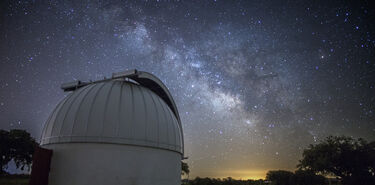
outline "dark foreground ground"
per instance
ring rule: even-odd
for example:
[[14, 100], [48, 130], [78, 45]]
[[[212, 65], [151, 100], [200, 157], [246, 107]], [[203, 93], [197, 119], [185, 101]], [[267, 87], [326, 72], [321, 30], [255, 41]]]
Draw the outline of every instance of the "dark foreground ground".
[[29, 175], [4, 175], [0, 176], [0, 185], [28, 185], [29, 179]]
[[[182, 185], [204, 185], [208, 184], [221, 185], [240, 185], [244, 184], [249, 185], [267, 185], [271, 184], [266, 181], [260, 180], [248, 180], [244, 181], [244, 180], [225, 179], [221, 180], [206, 178], [197, 178], [193, 180], [191, 180], [188, 182], [185, 180], [182, 181]], [[30, 176], [28, 175], [7, 175], [5, 176], [0, 176], [0, 185], [28, 185], [29, 180]], [[327, 180], [326, 184], [336, 185], [340, 185], [341, 184], [334, 179], [331, 179], [329, 183]]]

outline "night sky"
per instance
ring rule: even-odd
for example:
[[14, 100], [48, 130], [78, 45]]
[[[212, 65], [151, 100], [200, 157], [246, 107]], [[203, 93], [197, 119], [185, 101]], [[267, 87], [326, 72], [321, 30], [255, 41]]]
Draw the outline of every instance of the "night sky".
[[170, 90], [177, 104], [183, 124], [187, 161], [191, 169], [190, 177], [205, 177], [264, 178], [266, 171], [275, 169], [294, 170], [303, 151], [310, 143], [317, 143], [329, 135], [343, 135], [375, 140], [375, 8], [365, 1], [287, 1], [200, 1], [193, 2], [139, 1], [135, 2], [113, 1], [71, 1], [67, 2], [49, 1], [0, 1], [0, 129], [22, 128], [30, 132], [35, 138], [39, 139], [43, 125], [57, 103], [67, 95], [59, 88], [62, 83], [79, 79], [85, 81], [102, 79], [116, 72], [134, 68], [152, 73], [161, 79]]

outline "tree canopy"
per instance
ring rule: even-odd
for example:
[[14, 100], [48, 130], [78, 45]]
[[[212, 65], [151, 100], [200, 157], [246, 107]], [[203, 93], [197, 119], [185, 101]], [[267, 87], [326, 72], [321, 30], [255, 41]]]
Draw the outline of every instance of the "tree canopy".
[[294, 174], [292, 172], [288, 171], [280, 170], [276, 170], [278, 171], [269, 171], [266, 175], [266, 179], [269, 181], [273, 182], [274, 185], [288, 185], [292, 183], [293, 181], [293, 176]]
[[369, 143], [363, 139], [354, 139], [350, 137], [342, 136], [331, 136], [326, 138], [322, 143], [311, 145], [303, 152], [303, 157], [298, 166], [300, 169], [309, 170], [315, 173], [318, 173], [336, 176], [341, 179], [344, 185], [371, 185], [375, 184], [375, 142]]
[[188, 164], [185, 162], [181, 162], [181, 166], [182, 174], [183, 175], [187, 174], [188, 175], [190, 171], [189, 168]]
[[32, 156], [34, 152], [34, 148], [37, 144], [36, 142], [27, 131], [23, 130], [16, 129], [8, 131], [4, 130], [0, 130], [0, 157], [1, 155], [0, 162], [1, 167], [0, 174], [4, 174], [8, 164], [12, 159], [15, 163], [17, 168], [20, 168], [22, 171], [25, 167], [29, 168], [32, 162]]
[[318, 175], [311, 171], [302, 170], [298, 170], [294, 173], [289, 171], [282, 170], [279, 170], [275, 171], [269, 171], [266, 176], [266, 180], [271, 182], [272, 185], [324, 185], [326, 180], [324, 176]]
[[326, 179], [324, 176], [320, 175], [316, 175], [313, 171], [305, 170], [296, 170], [293, 177], [293, 184], [298, 185], [321, 185], [325, 184]]

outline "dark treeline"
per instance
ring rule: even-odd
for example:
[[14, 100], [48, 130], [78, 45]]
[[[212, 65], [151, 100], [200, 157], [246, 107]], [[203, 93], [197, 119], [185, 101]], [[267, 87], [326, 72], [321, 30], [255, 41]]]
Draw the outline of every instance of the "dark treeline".
[[278, 171], [270, 171], [267, 173], [266, 180], [269, 182], [273, 182], [270, 184], [275, 185], [320, 185], [329, 184], [327, 179], [324, 176], [315, 174], [314, 172], [307, 170], [298, 170], [293, 173], [293, 172], [281, 170], [276, 170]]
[[196, 177], [195, 179], [187, 181], [188, 180], [183, 180], [182, 184], [185, 185], [340, 185], [342, 184], [338, 179], [334, 178], [327, 178], [321, 175], [316, 175], [313, 171], [305, 170], [298, 170], [293, 173], [293, 172], [282, 170], [276, 170], [272, 171], [268, 171], [265, 181], [261, 179], [257, 180], [237, 180], [230, 177], [224, 178], [223, 179], [217, 178], [204, 178]]
[[[192, 180], [184, 181], [183, 184], [188, 185], [325, 185], [330, 183], [324, 176], [318, 175], [310, 171], [297, 170], [294, 174], [293, 172], [281, 170], [276, 171], [269, 171], [267, 174], [266, 180], [236, 180], [230, 177], [222, 179], [208, 178], [202, 178], [198, 177]], [[335, 182], [331, 182], [331, 184], [337, 184]]]

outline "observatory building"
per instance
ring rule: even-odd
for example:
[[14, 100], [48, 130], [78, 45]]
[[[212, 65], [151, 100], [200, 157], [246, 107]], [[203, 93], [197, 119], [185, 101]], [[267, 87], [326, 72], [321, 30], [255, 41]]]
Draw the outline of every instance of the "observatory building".
[[152, 185], [181, 185], [181, 160], [183, 159], [184, 149], [183, 135], [181, 123], [177, 108], [171, 95], [163, 83], [156, 77], [150, 73], [134, 70], [112, 74], [112, 78], [93, 82], [84, 82], [78, 81], [61, 85], [64, 91], [72, 91], [56, 107], [48, 119], [42, 132], [40, 147], [45, 149], [52, 150], [48, 178], [48, 185]]

